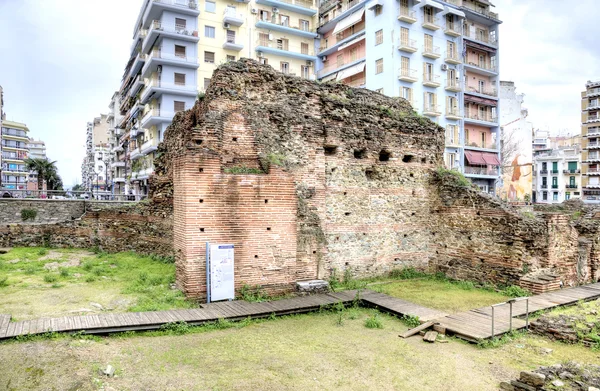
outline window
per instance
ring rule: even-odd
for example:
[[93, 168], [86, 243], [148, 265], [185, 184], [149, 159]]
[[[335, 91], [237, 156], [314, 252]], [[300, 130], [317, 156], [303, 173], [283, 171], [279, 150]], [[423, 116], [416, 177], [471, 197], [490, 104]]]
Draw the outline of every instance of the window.
[[301, 43], [301, 53], [304, 54], [308, 55], [308, 53], [309, 45], [306, 43]]
[[383, 72], [383, 59], [379, 59], [375, 61], [376, 69], [376, 74], [379, 74]]
[[482, 148], [486, 148], [486, 133], [482, 132], [481, 135], [481, 146]]
[[336, 59], [337, 61], [337, 67], [340, 67], [344, 65], [344, 58], [343, 54], [338, 54]]
[[299, 21], [300, 29], [304, 31], [309, 31], [310, 29], [309, 21], [300, 19]]
[[269, 34], [265, 33], [259, 33], [259, 46], [268, 46], [269, 44]]
[[268, 63], [268, 59], [263, 57], [259, 59], [259, 62], [263, 65], [267, 65]]
[[454, 30], [454, 18], [452, 14], [448, 13], [447, 15], [446, 13], [446, 26], [448, 30]]
[[289, 72], [289, 63], [287, 62], [281, 62], [280, 65], [280, 71], [285, 74], [288, 74]]
[[231, 30], [227, 30], [227, 38], [226, 38], [228, 43], [235, 43], [235, 31]]
[[410, 41], [409, 38], [409, 29], [404, 27], [401, 27], [401, 35], [400, 33], [401, 44], [406, 45], [408, 45]]
[[434, 12], [433, 8], [429, 6], [425, 6], [424, 8], [423, 6], [424, 14], [424, 22], [429, 23], [434, 23], [435, 21]]
[[211, 79], [209, 78], [204, 78], [204, 90], [206, 91], [208, 89]]
[[401, 89], [400, 93], [401, 97], [405, 99], [411, 103], [412, 104], [413, 97], [413, 93], [412, 88], [406, 87], [401, 87]]
[[483, 80], [479, 80], [478, 85], [479, 90], [478, 91], [479, 93], [483, 93], [485, 90], [485, 81]]
[[215, 38], [215, 27], [211, 26], [205, 26], [205, 37], [210, 38]]
[[573, 176], [572, 175], [569, 179], [569, 183], [571, 187], [576, 187], [576, 183], [575, 182], [576, 178]]
[[557, 188], [558, 187], [558, 183], [557, 182], [558, 178], [556, 177], [552, 177], [552, 186], [553, 188]]
[[216, 3], [212, 1], [205, 1], [205, 10], [206, 12], [215, 13], [216, 11]]
[[447, 125], [446, 132], [446, 144], [453, 145], [457, 145], [459, 142], [458, 137], [459, 135], [458, 126], [454, 125]]
[[186, 56], [186, 48], [185, 46], [175, 45], [175, 55], [176, 57], [185, 58]]
[[289, 43], [288, 39], [278, 39], [277, 42], [277, 49], [284, 50], [288, 51]]
[[227, 55], [226, 58], [227, 62], [234, 61], [236, 60], [235, 56], [233, 55]]
[[410, 62], [410, 58], [402, 56], [401, 59], [401, 65], [402, 75], [407, 75], [409, 74]]
[[542, 177], [542, 187], [546, 187], [547, 185], [547, 177]]
[[456, 57], [455, 48], [455, 43], [451, 41], [447, 41], [447, 47], [448, 57], [452, 57], [452, 58]]
[[182, 30], [186, 29], [186, 19], [179, 18], [175, 18], [175, 24], [176, 30]]
[[558, 201], [558, 192], [553, 192], [553, 201]]
[[289, 20], [290, 20], [289, 16], [284, 15], [280, 15], [280, 25], [283, 26], [289, 27]]
[[545, 191], [543, 192], [542, 193], [542, 199], [545, 201], [547, 201], [548, 196], [546, 191]]
[[177, 112], [184, 111], [185, 109], [185, 102], [179, 101], [174, 101], [174, 111]]
[[424, 37], [424, 41], [425, 51], [429, 52], [433, 51], [433, 36], [428, 34], [425, 34]]
[[448, 96], [450, 97], [447, 97], [447, 113], [452, 113], [450, 114], [458, 115], [458, 102], [456, 98], [452, 96]]
[[184, 74], [179, 73], [175, 73], [174, 76], [174, 81], [175, 85], [185, 85], [186, 75]]
[[259, 16], [260, 20], [266, 22], [270, 21], [270, 18], [269, 11], [261, 10], [259, 12]]
[[204, 54], [204, 62], [209, 63], [214, 63], [215, 61], [215, 53], [213, 52], [209, 52], [205, 51]]
[[565, 200], [569, 200], [570, 198], [570, 192], [566, 192], [565, 195]]
[[301, 77], [305, 79], [309, 79], [310, 73], [310, 68], [307, 66], [301, 66]]
[[358, 58], [358, 50], [357, 48], [353, 48], [350, 50], [350, 54], [351, 60], [352, 62], [357, 60]]
[[544, 162], [542, 164], [542, 170], [545, 170], [543, 171], [547, 170], [547, 164], [548, 163]]
[[437, 97], [435, 93], [428, 92], [424, 92], [424, 110], [427, 111], [437, 111]]
[[379, 30], [375, 32], [375, 45], [378, 45], [383, 43], [383, 30]]
[[568, 162], [568, 169], [570, 172], [571, 173], [576, 173], [577, 167], [577, 162]]
[[380, 5], [376, 5], [374, 11], [375, 16], [377, 16], [381, 15], [382, 11], [382, 6]]
[[558, 173], [558, 162], [552, 162], [552, 172], [554, 173]]

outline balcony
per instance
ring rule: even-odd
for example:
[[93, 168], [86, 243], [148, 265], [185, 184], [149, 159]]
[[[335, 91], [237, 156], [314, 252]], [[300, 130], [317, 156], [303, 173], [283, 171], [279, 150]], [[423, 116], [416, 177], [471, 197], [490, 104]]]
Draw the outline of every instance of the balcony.
[[124, 161], [115, 161], [111, 163], [111, 168], [122, 167], [126, 166]]
[[586, 174], [589, 175], [600, 175], [600, 168], [598, 167], [589, 167]]
[[440, 29], [439, 20], [435, 16], [429, 15], [424, 15], [422, 26], [424, 28], [435, 31], [439, 29]]
[[584, 135], [584, 137], [600, 137], [600, 127], [594, 126], [592, 127], [588, 127], [587, 130], [587, 134]]
[[125, 182], [125, 178], [121, 177], [117, 177], [113, 179], [113, 182], [116, 183], [123, 183]]
[[543, 175], [544, 175], [548, 174], [548, 170], [546, 169], [542, 169], [541, 171], [540, 169], [540, 174]]
[[417, 71], [413, 69], [401, 68], [399, 69], [399, 73], [398, 80], [413, 83], [418, 81], [417, 72]]
[[437, 46], [429, 45], [425, 45], [423, 48], [423, 56], [429, 58], [433, 59], [437, 59], [441, 57], [440, 50], [441, 49]]
[[454, 92], [458, 92], [462, 91], [462, 86], [459, 78], [454, 78], [456, 79], [447, 79], [446, 81], [445, 90], [447, 91]]
[[468, 62], [464, 63], [465, 68], [467, 68], [481, 74], [484, 74], [488, 76], [497, 76], [498, 72], [497, 66], [490, 61], [486, 62], [482, 62], [477, 63], [473, 62]]
[[142, 52], [148, 52], [159, 36], [166, 37], [182, 41], [198, 43], [199, 41], [198, 30], [189, 29], [185, 26], [181, 25], [171, 25], [164, 23], [159, 20], [153, 20], [147, 33], [142, 45]]
[[398, 49], [405, 52], [412, 53], [417, 52], [418, 49], [416, 45], [416, 40], [412, 40], [406, 39], [405, 40], [401, 40]]
[[449, 51], [445, 52], [445, 62], [451, 64], [455, 64], [455, 65], [463, 63], [461, 58], [456, 51], [452, 52], [447, 52]]
[[588, 115], [587, 122], [590, 123], [596, 122], [600, 122], [600, 114], [596, 113]]
[[447, 108], [445, 117], [448, 119], [453, 120], [459, 120], [463, 117], [462, 116], [458, 107], [453, 107], [451, 108]]
[[466, 122], [483, 123], [487, 125], [498, 126], [498, 118], [488, 113], [472, 113], [467, 110], [465, 110], [464, 118]]
[[475, 142], [471, 142], [469, 143], [465, 143], [464, 147], [470, 149], [474, 149], [472, 148], [478, 149], [482, 149], [496, 151], [498, 150], [497, 145], [496, 143], [491, 143]]
[[244, 47], [245, 46], [241, 43], [237, 43], [236, 44], [235, 39], [228, 38], [223, 44], [223, 49], [235, 51], [241, 51]]
[[479, 31], [480, 32], [471, 31], [470, 29], [466, 29], [463, 33], [463, 37], [471, 41], [478, 43], [483, 44], [490, 47], [496, 48], [498, 47], [498, 43], [494, 36], [490, 36], [488, 31], [483, 32]]
[[596, 141], [588, 141], [587, 145], [587, 149], [600, 149], [600, 142]]
[[167, 123], [171, 122], [175, 114], [175, 112], [163, 110], [157, 108], [153, 108], [146, 112], [143, 116], [140, 129], [144, 128], [148, 128], [154, 125], [157, 125], [163, 123]]
[[20, 150], [29, 151], [29, 148], [27, 147], [27, 143], [19, 141], [6, 140], [2, 140], [1, 144], [3, 149], [4, 148], [18, 149]]
[[489, 176], [498, 176], [498, 168], [491, 166], [481, 167], [464, 165], [464, 174], [466, 175]]
[[140, 97], [140, 102], [145, 105], [151, 97], [156, 98], [160, 97], [164, 93], [166, 93], [180, 96], [193, 97], [197, 97], [196, 83], [185, 84], [164, 82], [164, 81], [152, 78], [153, 79], [147, 79], [146, 87]]
[[256, 0], [256, 3], [264, 5], [271, 7], [275, 7], [280, 9], [284, 9], [305, 15], [312, 16], [316, 15], [317, 10], [312, 1], [302, 0]]
[[498, 96], [497, 88], [493, 87], [477, 88], [475, 87], [469, 86], [465, 91], [465, 93], [478, 96], [485, 97], [490, 97], [497, 98]]
[[259, 52], [264, 52], [287, 57], [316, 62], [317, 58], [314, 54], [314, 45], [308, 45], [304, 47], [300, 46], [290, 45], [287, 43], [259, 39], [256, 44], [256, 50], [259, 57], [263, 56]]
[[226, 7], [224, 11], [223, 19], [223, 23], [227, 23], [233, 26], [239, 27], [239, 26], [243, 25], [244, 21], [244, 14], [242, 13], [237, 13], [235, 8]]
[[600, 96], [600, 87], [595, 87], [597, 88], [592, 88], [588, 89], [586, 93], [586, 97], [591, 97]]
[[600, 101], [596, 100], [594, 101], [588, 102], [587, 110], [593, 110], [600, 109]]
[[577, 189], [578, 187], [578, 185], [576, 184], [567, 184], [565, 185], [566, 189]]
[[299, 36], [305, 38], [313, 39], [317, 37], [318, 34], [314, 31], [307, 29], [300, 28], [299, 26], [290, 26], [288, 23], [284, 24], [274, 23], [268, 20], [257, 19], [256, 24], [256, 28], [262, 28], [274, 31], [278, 31], [284, 33]]
[[563, 174], [578, 174], [582, 171], [579, 169], [565, 169], [564, 171], [563, 169]]
[[553, 175], [558, 175], [559, 171], [559, 170], [552, 169], [551, 171], [550, 169], [550, 173]]
[[155, 20], [160, 18], [164, 11], [166, 11], [198, 17], [200, 13], [197, 2], [193, 0], [151, 0], [148, 5], [142, 19], [142, 25], [147, 26], [147, 22], [151, 20]]
[[416, 22], [417, 20], [416, 12], [411, 10], [407, 8], [401, 7], [400, 10], [399, 15], [397, 19], [400, 21], [412, 24]]
[[140, 150], [143, 155], [146, 155], [156, 150], [157, 150], [158, 144], [158, 140], [154, 138], [150, 139], [141, 145]]
[[543, 183], [539, 186], [543, 189], [547, 189], [548, 188], [548, 184], [547, 183]]
[[437, 105], [429, 104], [425, 103], [423, 108], [423, 112], [422, 114], [426, 116], [431, 116], [436, 117], [441, 115], [442, 114]]
[[462, 35], [460, 29], [460, 25], [457, 23], [448, 23], [447, 21], [444, 31], [445, 34], [454, 37], [458, 37]]
[[17, 141], [22, 140], [28, 141], [29, 139], [25, 131], [6, 128], [2, 128], [1, 134], [6, 138], [13, 138], [17, 140]]
[[427, 73], [423, 73], [423, 86], [436, 88], [440, 86], [439, 76], [434, 74]]
[[8, 165], [4, 165], [2, 169], [2, 172], [5, 173], [16, 173], [20, 175], [21, 174], [27, 174], [30, 172], [23, 165], [19, 166], [11, 167]]
[[169, 65], [192, 69], [198, 69], [199, 67], [197, 56], [191, 56], [177, 55], [173, 53], [166, 53], [159, 49], [158, 50], [154, 50], [148, 55], [148, 59], [142, 70], [142, 74], [146, 75], [157, 70], [158, 65]]
[[559, 188], [558, 184], [552, 184], [551, 187], [553, 189], [558, 189]]
[[464, 2], [462, 4], [462, 9], [466, 9], [478, 14], [494, 20], [499, 22], [500, 21], [497, 13], [492, 12], [485, 8], [479, 7], [473, 4]]

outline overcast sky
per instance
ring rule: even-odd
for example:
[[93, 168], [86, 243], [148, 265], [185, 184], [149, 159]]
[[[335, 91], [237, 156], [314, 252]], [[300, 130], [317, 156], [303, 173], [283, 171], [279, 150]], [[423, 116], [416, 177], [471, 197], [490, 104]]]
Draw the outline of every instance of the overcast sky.
[[[0, 84], [4, 87], [6, 119], [24, 122], [29, 126], [31, 136], [45, 140], [49, 158], [56, 161], [66, 186], [80, 182], [80, 167], [84, 156], [86, 123], [101, 113], [107, 113], [111, 94], [118, 88], [131, 44], [134, 23], [142, 0], [111, 0], [93, 1], [71, 0], [0, 0]], [[534, 126], [554, 132], [580, 132], [580, 94], [587, 80], [600, 80], [600, 51], [597, 44], [598, 0], [580, 0], [566, 6], [564, 0], [495, 0], [496, 10], [503, 21], [500, 32], [500, 63], [501, 79], [515, 81], [518, 93], [525, 93], [525, 103]]]

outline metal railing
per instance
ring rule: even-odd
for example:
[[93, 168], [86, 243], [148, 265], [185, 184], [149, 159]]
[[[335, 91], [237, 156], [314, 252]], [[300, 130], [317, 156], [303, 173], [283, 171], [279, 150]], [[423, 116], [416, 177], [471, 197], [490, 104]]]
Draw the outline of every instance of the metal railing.
[[428, 56], [432, 56], [439, 57], [440, 55], [440, 49], [438, 46], [428, 45], [424, 45], [423, 50], [423, 55]]
[[489, 149], [496, 150], [497, 148], [497, 144], [495, 143], [487, 143], [475, 142], [471, 142], [467, 144], [464, 145], [466, 146], [477, 147], [475, 148]]
[[423, 107], [423, 113], [440, 113], [438, 106], [436, 105], [425, 103]]
[[3, 147], [16, 148], [28, 150], [30, 149], [27, 147], [27, 143], [14, 141], [6, 140], [2, 140], [1, 144]]
[[498, 175], [498, 168], [492, 166], [482, 167], [469, 166], [465, 166], [464, 169], [465, 174], [480, 175], [486, 175], [493, 176]]
[[578, 185], [576, 184], [566, 184], [566, 188], [569, 189], [577, 189], [578, 187]]
[[399, 77], [402, 77], [414, 79], [416, 80], [418, 78], [417, 73], [417, 71], [413, 69], [404, 68], [400, 68], [399, 71]]
[[409, 48], [415, 51], [417, 50], [417, 48], [416, 44], [417, 44], [416, 40], [408, 39], [401, 39], [399, 43], [399, 47]]
[[600, 116], [596, 114], [597, 115], [589, 115], [588, 117], [588, 121], [595, 121], [600, 120]]
[[416, 20], [417, 19], [416, 14], [416, 12], [411, 10], [408, 8], [401, 7], [399, 13], [399, 18], [403, 18], [412, 20]]
[[1, 131], [2, 134], [4, 135], [8, 135], [12, 136], [19, 137], [27, 138], [26, 132], [21, 130], [17, 130], [5, 128], [3, 127]]
[[422, 26], [424, 27], [429, 26], [435, 26], [435, 27], [439, 28], [439, 26], [438, 22], [439, 22], [438, 18], [432, 15], [429, 15], [425, 14], [423, 20]]
[[472, 62], [468, 62], [467, 65], [479, 68], [480, 69], [486, 70], [494, 72], [497, 72], [497, 66], [493, 65], [491, 62], [487, 62], [481, 63], [482, 62], [476, 63]]
[[446, 61], [451, 60], [457, 62], [462, 62], [462, 60], [457, 51], [449, 51], [451, 52], [446, 51], [445, 54], [445, 59]]
[[157, 3], [159, 3], [171, 5], [182, 7], [186, 7], [192, 9], [196, 9], [197, 11], [198, 7], [197, 2], [192, 0], [152, 0], [152, 2]]
[[471, 39], [477, 41], [485, 43], [493, 46], [497, 46], [499, 44], [498, 43], [494, 36], [490, 36], [489, 32], [486, 31], [485, 34], [478, 34], [477, 31], [472, 31], [469, 29], [464, 29], [463, 34], [463, 36]]
[[548, 174], [548, 170], [546, 169], [542, 169], [541, 171], [540, 169], [540, 174], [545, 175], [543, 174]]
[[565, 174], [577, 174], [581, 172], [580, 169], [564, 169], [563, 172]]
[[[95, 187], [93, 191], [47, 190], [6, 189], [0, 189], [0, 198], [5, 199], [9, 199], [13, 198], [18, 199], [60, 200], [100, 200], [109, 201], [134, 202], [146, 199], [148, 195], [134, 194], [127, 195], [123, 194], [112, 194], [111, 191], [103, 190], [98, 191]], [[95, 180], [92, 187], [96, 186]]]
[[[259, 39], [257, 42], [257, 46], [266, 47], [280, 50], [289, 52], [300, 53], [305, 55], [314, 56], [314, 45], [308, 45], [303, 48], [302, 46], [292, 45], [288, 43], [279, 43], [275, 40], [271, 41], [267, 39]], [[257, 50], [261, 50], [258, 47]]]
[[[311, 8], [315, 5], [312, 1], [306, 0], [275, 0], [287, 4], [294, 5], [305, 8]], [[358, 4], [358, 1], [353, 2]]]
[[166, 24], [158, 20], [153, 20], [151, 25], [150, 30], [154, 30], [167, 32], [190, 36], [194, 37], [198, 37], [198, 30], [188, 30], [186, 26], [180, 25], [175, 24], [175, 25]]
[[236, 12], [236, 9], [226, 7], [223, 14], [224, 17], [234, 18], [242, 20], [244, 20], [244, 15], [245, 14]]
[[460, 28], [458, 24], [451, 23], [450, 25], [447, 21], [446, 25], [445, 30], [444, 28], [445, 33], [453, 33], [459, 35], [461, 34]]
[[463, 2], [462, 7], [470, 10], [477, 13], [496, 20], [499, 20], [498, 14], [490, 11], [488, 9], [475, 6], [475, 5], [468, 3], [464, 3]]
[[481, 94], [489, 96], [492, 96], [497, 97], [498, 93], [496, 89], [494, 88], [484, 88], [468, 87], [469, 92]]
[[446, 82], [446, 88], [461, 89], [462, 89], [462, 85], [459, 78], [454, 78], [456, 79], [447, 79]]
[[498, 121], [497, 117], [492, 116], [491, 114], [487, 114], [471, 113], [467, 111], [465, 114], [465, 118], [482, 121], [488, 122], [497, 123]]
[[495, 308], [509, 304], [509, 332], [513, 331], [512, 330], [513, 310], [513, 304], [517, 302], [525, 300], [526, 304], [526, 329], [530, 328], [529, 327], [529, 297], [522, 297], [518, 298], [512, 299], [504, 303], [495, 304], [491, 306], [491, 337], [493, 338], [495, 335]]
[[195, 57], [188, 57], [183, 55], [179, 55], [171, 53], [165, 53], [160, 50], [153, 50], [149, 55], [149, 57], [153, 58], [157, 58], [173, 60], [182, 61], [190, 63], [197, 64], [198, 62], [197, 58]]
[[543, 189], [547, 189], [548, 187], [548, 185], [543, 183], [542, 185], [541, 183], [541, 188]]
[[461, 116], [460, 111], [458, 107], [450, 107], [452, 108], [447, 108], [446, 112], [446, 116], [450, 116], [459, 117]]
[[434, 83], [439, 84], [439, 75], [437, 75], [430, 73], [424, 73], [423, 76], [423, 83]]

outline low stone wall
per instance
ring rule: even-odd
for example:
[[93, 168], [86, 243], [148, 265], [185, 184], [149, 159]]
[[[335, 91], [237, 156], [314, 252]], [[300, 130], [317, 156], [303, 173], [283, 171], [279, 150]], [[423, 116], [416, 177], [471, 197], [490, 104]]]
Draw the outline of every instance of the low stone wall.
[[[102, 210], [122, 207], [130, 203], [114, 201], [76, 200], [53, 200], [31, 199], [0, 199], [0, 224], [40, 224], [57, 223], [71, 221], [80, 218], [86, 211], [93, 210]], [[31, 210], [35, 211], [36, 215], [34, 219], [23, 220], [21, 215], [23, 210]]]

